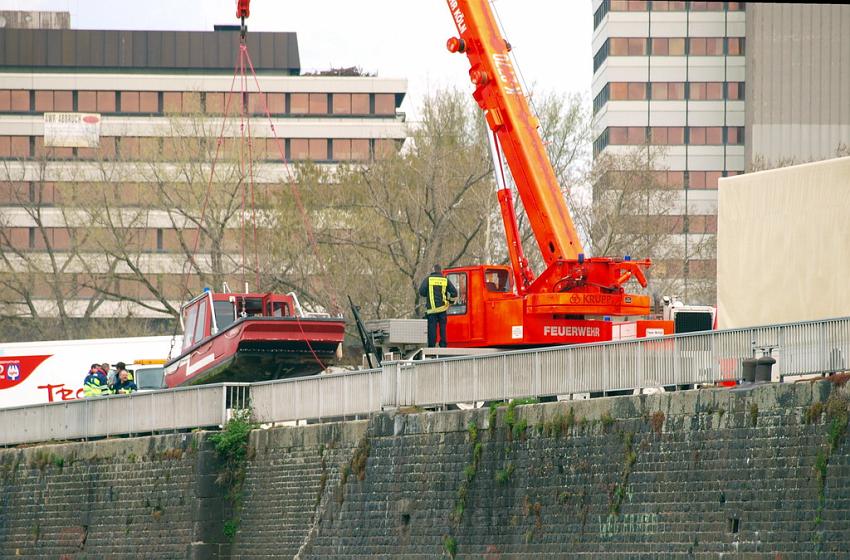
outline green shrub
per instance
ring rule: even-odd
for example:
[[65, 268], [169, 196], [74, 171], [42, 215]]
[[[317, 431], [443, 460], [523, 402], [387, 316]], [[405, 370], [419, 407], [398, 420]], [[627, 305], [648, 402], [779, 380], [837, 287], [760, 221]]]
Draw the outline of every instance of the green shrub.
[[443, 549], [446, 554], [452, 559], [456, 557], [458, 547], [457, 540], [453, 537], [447, 535], [443, 537]]

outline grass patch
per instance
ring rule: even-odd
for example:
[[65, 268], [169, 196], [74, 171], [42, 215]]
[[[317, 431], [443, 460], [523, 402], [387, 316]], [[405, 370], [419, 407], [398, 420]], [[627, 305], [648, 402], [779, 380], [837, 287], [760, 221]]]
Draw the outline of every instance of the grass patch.
[[758, 423], [759, 412], [759, 408], [756, 403], [752, 403], [749, 408], [749, 414], [750, 422], [752, 427], [756, 427]]
[[615, 420], [610, 413], [606, 411], [600, 418], [600, 421], [605, 432], [608, 432], [613, 425]]
[[665, 414], [661, 411], [655, 411], [650, 417], [650, 425], [653, 431], [657, 434], [661, 434], [663, 426], [665, 419]]
[[609, 490], [609, 513], [613, 515], [619, 515], [623, 501], [626, 497], [629, 479], [637, 459], [637, 455], [634, 450], [634, 432], [627, 432], [623, 434], [624, 460], [620, 481], [612, 485]]
[[510, 482], [515, 469], [513, 463], [508, 463], [505, 469], [500, 469], [496, 471], [495, 476], [495, 481], [500, 484], [507, 484]]
[[818, 401], [810, 405], [804, 412], [803, 419], [806, 424], [813, 424], [819, 422], [824, 411], [825, 406], [824, 406], [823, 402]]
[[457, 555], [458, 544], [455, 538], [446, 534], [443, 538], [443, 550], [449, 557], [453, 559]]
[[527, 428], [527, 419], [523, 418], [513, 426], [512, 433], [514, 439], [521, 439], [525, 436]]
[[351, 461], [351, 471], [358, 476], [357, 477], [360, 481], [365, 480], [366, 472], [366, 466], [370, 451], [370, 442], [364, 435], [359, 442]]
[[474, 444], [478, 441], [478, 427], [476, 422], [473, 420], [468, 423], [467, 430], [470, 442]]

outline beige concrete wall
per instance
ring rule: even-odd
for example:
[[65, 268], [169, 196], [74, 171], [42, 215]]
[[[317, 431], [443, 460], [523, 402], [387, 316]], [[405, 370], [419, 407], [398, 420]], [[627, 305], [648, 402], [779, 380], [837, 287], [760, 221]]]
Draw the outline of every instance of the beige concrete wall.
[[746, 15], [746, 129], [747, 162], [762, 160], [768, 165], [787, 160], [803, 162], [835, 157], [838, 144], [850, 145], [850, 5], [755, 3], [748, 3]]
[[717, 295], [719, 328], [729, 328], [845, 316], [850, 316], [850, 157], [836, 159], [732, 177], [720, 180], [717, 249]]

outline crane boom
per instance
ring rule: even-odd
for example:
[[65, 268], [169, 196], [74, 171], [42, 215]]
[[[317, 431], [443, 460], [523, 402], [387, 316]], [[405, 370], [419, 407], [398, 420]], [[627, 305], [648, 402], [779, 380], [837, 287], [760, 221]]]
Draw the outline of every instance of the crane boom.
[[450, 39], [447, 46], [451, 52], [464, 52], [468, 57], [471, 65], [469, 76], [476, 87], [473, 96], [485, 114], [490, 129], [497, 135], [544, 260], [548, 266], [559, 260], [574, 260], [584, 252], [538, 129], [539, 123], [530, 108], [510, 56], [510, 46], [500, 33], [495, 17], [486, 0], [447, 0], [460, 37]]

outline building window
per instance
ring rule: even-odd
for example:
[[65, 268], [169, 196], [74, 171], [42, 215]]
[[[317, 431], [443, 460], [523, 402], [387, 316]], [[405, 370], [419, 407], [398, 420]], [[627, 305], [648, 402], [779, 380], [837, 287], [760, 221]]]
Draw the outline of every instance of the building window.
[[689, 99], [697, 101], [708, 100], [723, 100], [723, 82], [690, 82], [688, 85]]
[[653, 82], [651, 85], [651, 100], [685, 100], [685, 82]]
[[744, 127], [726, 127], [726, 144], [731, 145], [744, 145]]
[[608, 102], [610, 93], [610, 84], [606, 83], [595, 97], [593, 103], [593, 110], [594, 114], [600, 111], [603, 106]]
[[649, 2], [644, 0], [611, 0], [610, 5], [610, 11], [648, 11], [649, 7]]
[[688, 3], [690, 11], [724, 11], [724, 2], [713, 1], [690, 1]]
[[161, 227], [156, 230], [156, 252], [164, 252], [163, 230]]
[[593, 149], [594, 157], [599, 155], [609, 144], [609, 130], [607, 127], [596, 139], [593, 144]]
[[691, 37], [688, 41], [688, 54], [694, 56], [722, 56], [724, 53], [724, 38], [720, 37]]
[[745, 38], [741, 37], [728, 37], [727, 40], [727, 49], [726, 54], [732, 56], [745, 54]]
[[651, 41], [651, 51], [652, 55], [663, 56], [680, 56], [685, 55], [685, 38], [653, 38]]
[[650, 127], [650, 143], [653, 145], [684, 145], [684, 127]]
[[379, 93], [374, 95], [375, 101], [375, 109], [374, 113], [377, 115], [394, 116], [396, 112], [396, 103], [395, 94], [387, 94]]
[[598, 51], [594, 55], [594, 73], [598, 70], [607, 58], [609, 54], [610, 46], [610, 39], [606, 39]]
[[686, 11], [687, 7], [685, 1], [653, 1], [651, 5], [652, 11]]
[[728, 82], [726, 85], [726, 98], [730, 100], [743, 100], [745, 97], [745, 86], [744, 82]]
[[648, 45], [649, 39], [640, 37], [635, 38], [621, 37], [614, 37], [610, 39], [610, 56], [645, 56], [648, 52]]
[[647, 88], [648, 84], [644, 82], [610, 82], [610, 100], [647, 100]]

